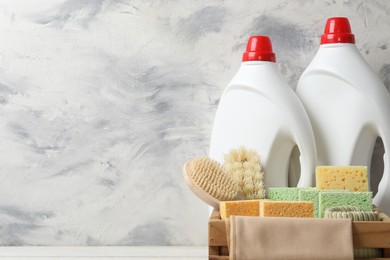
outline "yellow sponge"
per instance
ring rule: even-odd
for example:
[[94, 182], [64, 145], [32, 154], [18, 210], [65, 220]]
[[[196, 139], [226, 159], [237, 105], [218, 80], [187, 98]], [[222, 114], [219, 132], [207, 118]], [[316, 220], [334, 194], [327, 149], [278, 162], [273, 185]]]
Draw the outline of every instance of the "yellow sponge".
[[239, 216], [259, 216], [259, 205], [260, 201], [265, 201], [263, 200], [238, 200], [236, 201], [220, 201], [220, 214], [222, 219], [224, 219], [228, 218], [232, 215]]
[[313, 202], [303, 201], [260, 201], [260, 216], [265, 217], [314, 217], [314, 206]]
[[367, 167], [363, 166], [316, 166], [316, 183], [317, 189], [324, 190], [348, 190], [354, 192], [367, 192], [368, 190]]

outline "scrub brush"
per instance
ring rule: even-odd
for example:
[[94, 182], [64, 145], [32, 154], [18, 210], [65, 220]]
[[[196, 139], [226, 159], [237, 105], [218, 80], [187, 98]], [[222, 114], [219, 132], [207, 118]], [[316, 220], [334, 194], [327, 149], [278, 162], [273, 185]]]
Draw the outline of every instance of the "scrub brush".
[[238, 199], [238, 186], [224, 170], [221, 165], [221, 164], [207, 157], [204, 156], [195, 158], [185, 163], [183, 172], [185, 181], [188, 186], [200, 199], [216, 209], [218, 210], [220, 201], [226, 201]]
[[264, 173], [260, 161], [260, 155], [254, 150], [247, 149], [242, 146], [237, 149], [231, 149], [229, 153], [224, 155], [224, 161], [223, 166], [226, 171], [239, 186], [239, 191], [245, 199], [264, 199], [266, 194], [264, 184], [263, 177]]

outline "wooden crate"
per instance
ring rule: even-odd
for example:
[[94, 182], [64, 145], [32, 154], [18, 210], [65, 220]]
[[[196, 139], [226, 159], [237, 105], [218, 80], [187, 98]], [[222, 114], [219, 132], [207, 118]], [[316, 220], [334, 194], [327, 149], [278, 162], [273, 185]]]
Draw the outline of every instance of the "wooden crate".
[[[383, 248], [384, 252], [384, 258], [365, 258], [365, 260], [390, 260], [390, 218], [383, 213], [380, 213], [380, 217], [381, 221], [372, 222], [366, 221], [357, 221], [353, 222], [353, 244], [355, 248]], [[211, 215], [208, 224], [208, 230], [209, 260], [229, 260], [229, 254], [227, 246], [227, 242], [225, 225], [225, 221], [220, 218], [219, 211], [214, 210]]]

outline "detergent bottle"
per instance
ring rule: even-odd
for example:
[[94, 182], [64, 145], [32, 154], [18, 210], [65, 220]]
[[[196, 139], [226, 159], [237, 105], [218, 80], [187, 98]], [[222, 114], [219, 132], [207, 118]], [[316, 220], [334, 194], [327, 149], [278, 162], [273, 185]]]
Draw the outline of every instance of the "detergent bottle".
[[371, 69], [359, 52], [355, 44], [355, 39], [352, 33], [348, 19], [343, 17], [328, 18], [322, 38], [320, 48], [311, 62], [300, 78], [296, 92], [304, 105], [311, 121], [316, 141], [318, 156], [318, 165], [357, 165], [370, 166], [374, 145], [377, 137], [381, 137], [385, 148], [384, 163], [384, 173], [378, 188], [378, 192], [374, 199], [374, 203], [386, 212], [390, 214], [390, 174], [389, 170], [390, 164], [389, 160], [390, 142], [390, 96], [384, 85]]
[[231, 149], [243, 146], [249, 149], [254, 149], [260, 154], [264, 171], [264, 182], [266, 187], [288, 187], [288, 171], [291, 152], [296, 145], [300, 149], [300, 158], [301, 172], [298, 186], [305, 187], [314, 186], [314, 173], [316, 162], [316, 150], [315, 141], [309, 118], [301, 102], [293, 90], [284, 80], [277, 69], [270, 39], [265, 36], [251, 36], [247, 44], [246, 51], [243, 55], [241, 66], [231, 81], [225, 89], [218, 105], [213, 127], [210, 146], [210, 157], [222, 163], [224, 154], [228, 153]]

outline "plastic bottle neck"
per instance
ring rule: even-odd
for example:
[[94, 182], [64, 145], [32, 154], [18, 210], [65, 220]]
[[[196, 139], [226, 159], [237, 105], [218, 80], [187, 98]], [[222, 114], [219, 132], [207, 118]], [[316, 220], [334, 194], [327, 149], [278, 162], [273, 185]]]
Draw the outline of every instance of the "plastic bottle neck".
[[256, 60], [254, 61], [245, 61], [240, 64], [243, 65], [248, 66], [259, 65], [266, 65], [275, 66], [275, 62], [266, 61]]
[[321, 43], [320, 48], [335, 48], [339, 47], [341, 48], [346, 47], [350, 47], [354, 48], [357, 46], [353, 43], [331, 43], [327, 44], [322, 44]]

